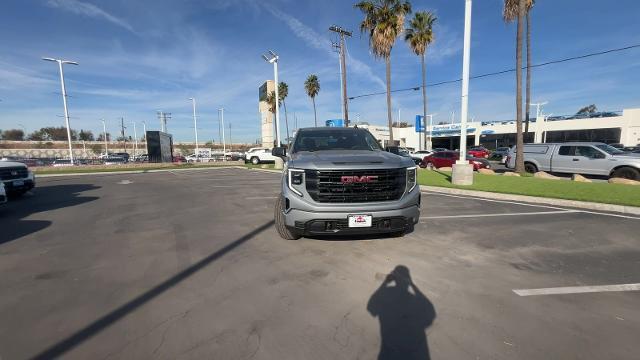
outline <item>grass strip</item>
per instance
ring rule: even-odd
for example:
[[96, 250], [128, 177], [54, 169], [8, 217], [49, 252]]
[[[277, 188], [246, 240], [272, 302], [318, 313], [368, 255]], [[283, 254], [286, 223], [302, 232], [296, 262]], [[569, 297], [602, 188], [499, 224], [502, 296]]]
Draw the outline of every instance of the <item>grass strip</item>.
[[487, 175], [474, 173], [474, 183], [470, 186], [456, 186], [451, 183], [451, 172], [425, 170], [421, 169], [418, 173], [418, 181], [420, 185], [474, 190], [510, 194], [593, 202], [620, 205], [635, 206], [640, 207], [640, 187], [631, 185], [600, 183], [583, 183], [566, 180], [552, 180], [530, 177], [510, 177], [499, 175]]

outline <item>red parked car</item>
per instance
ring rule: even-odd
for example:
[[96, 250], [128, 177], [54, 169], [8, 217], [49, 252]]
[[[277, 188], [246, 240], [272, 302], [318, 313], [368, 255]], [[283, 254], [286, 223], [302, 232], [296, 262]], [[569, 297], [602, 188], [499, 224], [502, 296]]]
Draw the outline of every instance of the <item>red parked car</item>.
[[487, 149], [481, 146], [476, 146], [478, 147], [471, 147], [467, 152], [468, 155], [472, 157], [479, 158], [487, 158], [490, 156], [491, 152]]
[[[459, 153], [454, 151], [439, 151], [425, 157], [422, 161], [419, 166], [423, 168], [434, 168], [451, 167], [459, 158]], [[491, 166], [488, 160], [480, 158], [467, 158], [468, 162], [473, 165], [475, 171], [482, 168], [490, 168]]]
[[180, 155], [174, 155], [172, 158], [173, 162], [176, 163], [183, 163], [187, 162], [185, 157]]

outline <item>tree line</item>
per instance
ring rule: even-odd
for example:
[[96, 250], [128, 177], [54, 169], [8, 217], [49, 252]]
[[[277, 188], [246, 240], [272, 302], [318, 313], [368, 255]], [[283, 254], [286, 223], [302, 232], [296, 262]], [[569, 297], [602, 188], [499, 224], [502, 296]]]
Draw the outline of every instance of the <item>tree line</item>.
[[[21, 129], [14, 129], [0, 130], [0, 140], [19, 141], [67, 141], [68, 139], [66, 127], [44, 127], [27, 134]], [[96, 138], [91, 130], [80, 129], [80, 130], [71, 129], [70, 133], [72, 141], [104, 141], [104, 134], [100, 133]], [[116, 141], [124, 141], [125, 139], [121, 136], [116, 139]], [[111, 135], [107, 133], [107, 141], [111, 141]], [[133, 140], [130, 135], [126, 140], [129, 141]]]

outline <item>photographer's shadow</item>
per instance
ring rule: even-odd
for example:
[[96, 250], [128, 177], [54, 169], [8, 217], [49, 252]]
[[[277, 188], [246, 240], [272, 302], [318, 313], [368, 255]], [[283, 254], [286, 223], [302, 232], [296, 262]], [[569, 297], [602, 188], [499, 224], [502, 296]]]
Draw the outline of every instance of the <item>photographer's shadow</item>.
[[434, 306], [412, 281], [407, 267], [399, 264], [385, 279], [381, 285], [374, 293], [369, 300], [367, 307], [368, 312], [379, 320], [381, 336], [381, 346], [378, 359], [382, 360], [391, 359], [430, 359], [430, 356], [426, 334], [426, 330], [433, 322], [436, 316]]

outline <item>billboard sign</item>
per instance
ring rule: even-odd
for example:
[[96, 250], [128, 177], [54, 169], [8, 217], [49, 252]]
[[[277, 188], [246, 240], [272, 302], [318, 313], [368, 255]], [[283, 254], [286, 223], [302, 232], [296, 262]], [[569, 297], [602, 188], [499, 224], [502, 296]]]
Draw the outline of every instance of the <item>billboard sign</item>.
[[425, 131], [424, 126], [424, 120], [423, 122], [424, 117], [421, 115], [416, 115], [415, 122], [415, 131], [418, 132], [423, 132]]
[[332, 120], [327, 120], [325, 121], [325, 125], [328, 127], [344, 127], [344, 120], [342, 119], [330, 119]]

